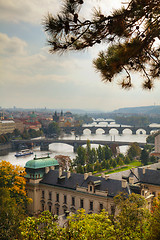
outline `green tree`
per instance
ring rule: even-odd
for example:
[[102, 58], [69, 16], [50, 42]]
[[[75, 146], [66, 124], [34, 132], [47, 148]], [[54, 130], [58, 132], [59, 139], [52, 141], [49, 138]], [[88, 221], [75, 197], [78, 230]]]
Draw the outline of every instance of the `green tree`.
[[114, 227], [106, 212], [103, 211], [99, 214], [85, 214], [85, 209], [80, 209], [77, 214], [74, 214], [70, 217], [69, 217], [67, 226], [63, 228], [57, 226], [56, 219], [51, 213], [47, 211], [42, 213], [38, 218], [33, 217], [29, 217], [23, 221], [20, 227], [21, 235], [21, 240], [35, 240], [39, 239], [44, 240], [49, 240], [53, 239], [58, 240], [67, 240], [71, 239], [84, 240], [90, 239], [95, 240], [99, 239], [100, 240], [108, 239], [112, 240], [116, 239], [114, 236]]
[[149, 161], [149, 154], [144, 148], [141, 152], [141, 154], [140, 158], [141, 162], [143, 165], [147, 165]]
[[20, 228], [21, 234], [21, 239], [24, 240], [35, 240], [40, 239], [42, 240], [61, 239], [59, 235], [59, 231], [60, 232], [57, 226], [56, 221], [57, 218], [52, 216], [52, 214], [48, 211], [43, 211], [38, 218], [34, 217], [27, 217], [23, 222], [22, 220]]
[[103, 82], [111, 82], [117, 74], [125, 72], [126, 76], [122, 80], [121, 84], [123, 88], [128, 88], [132, 86], [132, 73], [135, 71], [143, 73], [143, 88], [152, 89], [154, 79], [158, 78], [160, 75], [159, 66], [160, 68], [160, 46], [158, 41], [156, 45], [154, 40], [159, 39], [160, 25], [160, 9], [159, 0], [131, 0], [119, 9], [114, 10], [111, 14], [107, 16], [102, 13], [100, 9], [95, 9], [91, 19], [85, 19], [80, 16], [80, 10], [83, 5], [84, 1], [65, 0], [59, 13], [54, 18], [50, 12], [43, 22], [44, 28], [48, 35], [48, 42], [50, 46], [50, 53], [61, 52], [69, 50], [80, 50], [105, 42], [108, 47], [106, 50], [100, 52], [98, 58], [94, 60], [94, 66], [101, 74]]
[[106, 145], [103, 147], [104, 152], [104, 156], [105, 160], [107, 160], [111, 158], [112, 156], [112, 152], [110, 148]]
[[24, 129], [23, 133], [21, 135], [23, 139], [29, 139], [30, 137], [29, 133], [28, 133], [27, 129]]
[[22, 205], [17, 204], [15, 198], [11, 198], [10, 193], [10, 191], [6, 188], [4, 188], [0, 187], [0, 239], [2, 240], [19, 239], [20, 235], [19, 226], [21, 221], [25, 218], [25, 214], [23, 208], [20, 206]]
[[127, 155], [124, 160], [125, 165], [126, 164], [129, 164], [131, 161], [129, 157]]
[[151, 156], [149, 159], [150, 162], [153, 163], [157, 162], [157, 160], [155, 156]]
[[60, 132], [60, 127], [59, 127], [57, 122], [51, 122], [48, 126], [47, 130], [47, 134], [52, 136], [53, 135], [57, 136], [58, 137], [59, 136], [61, 131]]
[[76, 162], [75, 160], [76, 164], [78, 164], [85, 165], [86, 161], [86, 149], [83, 147], [79, 146], [77, 150]]
[[104, 151], [102, 147], [101, 146], [100, 144], [97, 149], [97, 153], [98, 161], [101, 162], [104, 160]]
[[94, 170], [98, 172], [101, 172], [102, 171], [102, 167], [100, 162], [98, 162], [98, 159], [94, 166]]
[[151, 218], [149, 219], [150, 223], [149, 228], [149, 234], [148, 238], [145, 239], [150, 240], [148, 239], [153, 240], [159, 240], [160, 238], [160, 194], [158, 197], [154, 198], [152, 205]]
[[133, 193], [129, 195], [125, 195], [124, 193], [121, 193], [114, 198], [115, 204], [119, 211], [119, 213], [116, 217], [115, 222], [114, 221], [116, 235], [117, 239], [121, 239], [125, 240], [130, 239], [134, 239], [139, 240], [143, 239], [145, 240], [148, 233], [149, 222], [148, 220], [150, 215], [149, 211], [145, 208], [146, 201], [141, 195], [135, 194]]
[[97, 160], [97, 153], [95, 148], [92, 148], [91, 151], [91, 162], [89, 163], [95, 163]]
[[79, 173], [83, 174], [84, 173], [84, 169], [81, 164], [78, 164], [77, 169], [76, 167], [76, 172]]
[[135, 142], [136, 143], [131, 143], [129, 148], [127, 152], [129, 158], [132, 159], [140, 156], [141, 152], [141, 148], [137, 145], [139, 144]]

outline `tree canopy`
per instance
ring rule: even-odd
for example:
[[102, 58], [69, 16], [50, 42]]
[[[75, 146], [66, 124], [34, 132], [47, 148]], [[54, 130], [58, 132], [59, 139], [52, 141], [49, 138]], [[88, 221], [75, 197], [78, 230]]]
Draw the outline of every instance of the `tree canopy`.
[[100, 52], [97, 58], [93, 62], [96, 70], [100, 72], [104, 82], [111, 82], [117, 74], [125, 72], [125, 77], [122, 78], [121, 85], [124, 88], [128, 88], [132, 87], [132, 72], [141, 72], [143, 75], [143, 88], [150, 89], [153, 87], [154, 80], [160, 76], [160, 7], [159, 0], [131, 0], [125, 4], [124, 2], [121, 8], [114, 11], [109, 15], [104, 15], [100, 9], [94, 9], [94, 13], [90, 19], [85, 19], [80, 16], [80, 10], [83, 11], [82, 5], [85, 8], [85, 1], [81, 0], [64, 0], [62, 7], [59, 13], [54, 17], [50, 12], [45, 18], [44, 23], [43, 21], [44, 28], [48, 35], [48, 41], [51, 53], [62, 52], [69, 50], [76, 50], [78, 51], [102, 43], [106, 43], [106, 50]]

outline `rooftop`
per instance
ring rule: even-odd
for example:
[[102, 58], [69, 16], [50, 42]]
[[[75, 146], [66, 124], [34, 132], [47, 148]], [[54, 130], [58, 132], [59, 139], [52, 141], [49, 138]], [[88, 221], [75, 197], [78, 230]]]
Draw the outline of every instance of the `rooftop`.
[[36, 169], [37, 169], [53, 166], [57, 166], [59, 165], [58, 161], [54, 158], [50, 158], [49, 154], [47, 157], [45, 157], [37, 158], [35, 154], [35, 156], [34, 159], [27, 162], [25, 166], [25, 168]]

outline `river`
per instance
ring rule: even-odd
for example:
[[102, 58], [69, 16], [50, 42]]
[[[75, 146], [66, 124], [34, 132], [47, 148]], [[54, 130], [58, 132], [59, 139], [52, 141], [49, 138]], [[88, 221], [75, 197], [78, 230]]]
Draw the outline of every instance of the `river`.
[[[108, 125], [109, 126], [120, 126], [112, 122], [110, 125], [103, 123], [102, 124], [98, 124], [99, 129], [97, 130], [96, 134], [92, 135], [88, 129], [84, 130], [84, 134], [81, 136], [75, 136], [74, 134], [70, 135], [65, 135], [64, 134], [63, 139], [77, 139], [88, 140], [86, 139], [93, 140], [104, 140], [109, 141], [109, 140], [113, 141], [142, 142], [146, 143], [146, 138], [147, 136], [144, 131], [143, 134], [140, 134], [132, 135], [130, 130], [126, 129], [123, 135], [119, 135], [117, 131], [118, 130], [112, 129], [109, 134], [103, 134], [103, 130], [99, 127]], [[4, 160], [8, 161], [14, 165], [19, 165], [24, 167], [26, 162], [29, 160], [33, 159], [35, 153], [37, 157], [43, 157], [48, 155], [48, 152], [52, 158], [56, 155], [65, 155], [70, 156], [71, 159], [74, 159], [76, 157], [76, 153], [73, 152], [73, 147], [69, 145], [59, 143], [49, 144], [49, 151], [40, 151], [40, 147], [35, 147], [33, 150], [34, 154], [26, 156], [20, 157], [15, 157], [15, 152], [10, 152], [4, 156], [0, 156], [0, 161]], [[121, 146], [120, 149], [121, 153], [125, 154], [128, 147], [129, 146]], [[92, 147], [98, 147], [98, 145], [93, 144]], [[87, 126], [89, 126], [94, 125], [95, 127], [96, 123], [94, 123]]]

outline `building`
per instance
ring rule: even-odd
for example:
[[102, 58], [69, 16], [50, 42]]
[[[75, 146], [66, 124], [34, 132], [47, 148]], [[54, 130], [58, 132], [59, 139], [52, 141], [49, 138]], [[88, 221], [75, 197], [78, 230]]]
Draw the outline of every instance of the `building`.
[[68, 172], [62, 172], [62, 168], [58, 168], [58, 162], [53, 158], [35, 158], [25, 164], [26, 171], [27, 185], [26, 185], [28, 196], [32, 198], [33, 202], [29, 209], [30, 214], [35, 215], [40, 213], [41, 211], [48, 210], [54, 214], [61, 215], [67, 211], [75, 213], [78, 209], [82, 208], [86, 209], [86, 213], [99, 213], [103, 208], [110, 214], [115, 212], [114, 197], [121, 192], [128, 194], [135, 193], [142, 195], [147, 199], [147, 207], [151, 210], [151, 204], [154, 196], [157, 196], [160, 191], [160, 163], [155, 164], [148, 166], [136, 168], [121, 172], [108, 175], [101, 174], [103, 175], [100, 177], [94, 176], [90, 173], [80, 174]]
[[1, 120], [0, 123], [0, 135], [3, 134], [9, 133], [13, 133], [13, 131], [14, 131], [16, 127], [15, 126], [15, 122], [12, 120]]
[[158, 153], [160, 156], [160, 134], [158, 134], [155, 138], [155, 153]]

